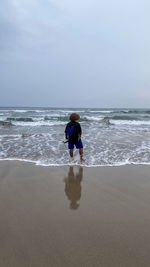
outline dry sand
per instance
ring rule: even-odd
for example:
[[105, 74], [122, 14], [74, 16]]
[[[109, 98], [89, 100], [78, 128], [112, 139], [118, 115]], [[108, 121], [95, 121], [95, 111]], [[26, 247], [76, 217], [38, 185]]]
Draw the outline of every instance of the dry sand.
[[90, 168], [68, 167], [40, 167], [29, 163], [12, 161], [0, 161], [0, 267], [28, 267], [79, 266], [132, 267], [150, 267], [150, 166], [131, 166]]

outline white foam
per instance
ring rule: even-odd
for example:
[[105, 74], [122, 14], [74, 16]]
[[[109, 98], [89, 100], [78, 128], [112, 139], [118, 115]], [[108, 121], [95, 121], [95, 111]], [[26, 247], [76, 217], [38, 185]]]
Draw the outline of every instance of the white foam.
[[66, 122], [60, 121], [51, 121], [48, 120], [44, 121], [37, 121], [31, 122], [17, 121], [13, 121], [13, 125], [18, 126], [30, 126], [34, 127], [39, 126], [49, 126], [62, 125], [66, 125]]
[[115, 111], [111, 110], [90, 110], [91, 113], [113, 113]]
[[7, 117], [8, 116], [4, 115], [0, 118], [2, 121], [7, 121]]
[[17, 109], [15, 110], [11, 110], [18, 113], [30, 112], [30, 110], [23, 110]]
[[125, 160], [127, 161], [121, 162], [116, 162], [112, 164], [88, 164], [85, 162], [86, 163], [73, 162], [59, 163], [44, 163], [43, 161], [37, 160], [39, 161], [34, 160], [19, 158], [9, 158], [5, 157], [7, 158], [0, 158], [0, 161], [17, 161], [33, 163], [36, 165], [41, 166], [50, 167], [54, 167], [71, 166], [81, 166], [90, 168], [97, 167], [116, 167], [128, 165], [150, 165], [150, 162], [136, 162]]
[[66, 110], [61, 109], [57, 109], [57, 111], [64, 113], [71, 113], [76, 112], [74, 113], [80, 112], [80, 113], [88, 111], [86, 110], [73, 110], [75, 109], [70, 110], [66, 109]]
[[90, 116], [85, 116], [84, 115], [83, 120], [84, 118], [90, 121], [102, 121], [103, 118], [104, 120], [104, 116], [96, 116], [98, 117]]
[[110, 117], [110, 121], [112, 124], [121, 125], [138, 125], [136, 126], [145, 125], [150, 125], [150, 121], [141, 121], [131, 120], [133, 121], [127, 120], [111, 120], [111, 119]]
[[[55, 118], [59, 119], [60, 118], [64, 118], [64, 116], [65, 114], [55, 113], [47, 113], [43, 115], [45, 116], [41, 118], [49, 117], [47, 118], [51, 117], [49, 118]], [[66, 115], [66, 118], [68, 115], [68, 119], [69, 121], [69, 116], [67, 112]]]

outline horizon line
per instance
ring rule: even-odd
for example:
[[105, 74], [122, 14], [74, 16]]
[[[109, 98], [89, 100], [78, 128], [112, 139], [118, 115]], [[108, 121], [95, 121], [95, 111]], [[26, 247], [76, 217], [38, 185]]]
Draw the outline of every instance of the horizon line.
[[4, 106], [0, 106], [0, 108], [47, 108], [51, 109], [49, 108], [56, 109], [150, 109], [150, 107], [130, 107], [132, 106], [128, 107], [64, 107], [48, 106], [13, 106], [15, 105], [11, 106], [7, 106], [8, 105]]

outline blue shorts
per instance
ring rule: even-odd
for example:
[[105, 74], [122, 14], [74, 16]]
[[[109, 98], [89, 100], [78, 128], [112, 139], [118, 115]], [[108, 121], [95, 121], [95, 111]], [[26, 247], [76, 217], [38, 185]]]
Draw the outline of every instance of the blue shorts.
[[79, 149], [83, 148], [83, 145], [81, 141], [80, 141], [76, 143], [75, 144], [69, 143], [68, 144], [68, 149], [74, 149], [74, 145], [75, 145], [77, 149]]

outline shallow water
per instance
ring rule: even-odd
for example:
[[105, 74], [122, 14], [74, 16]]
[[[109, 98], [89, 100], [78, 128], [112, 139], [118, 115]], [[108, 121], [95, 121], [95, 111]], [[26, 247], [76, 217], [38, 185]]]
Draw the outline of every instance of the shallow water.
[[80, 114], [81, 118], [79, 121], [81, 125], [83, 133], [82, 139], [84, 146], [84, 155], [85, 161], [82, 165], [91, 166], [116, 166], [128, 164], [150, 164], [150, 110], [146, 109], [83, 109], [39, 108], [0, 108], [0, 159], [14, 159], [34, 162], [39, 165], [58, 166], [72, 164], [78, 164], [78, 154], [75, 150], [75, 157], [74, 161], [70, 163], [68, 153], [67, 144], [63, 144], [65, 126], [69, 120], [69, 116], [72, 112], [76, 112]]

